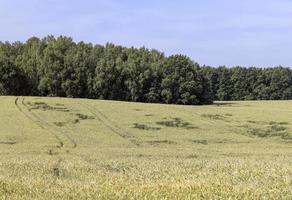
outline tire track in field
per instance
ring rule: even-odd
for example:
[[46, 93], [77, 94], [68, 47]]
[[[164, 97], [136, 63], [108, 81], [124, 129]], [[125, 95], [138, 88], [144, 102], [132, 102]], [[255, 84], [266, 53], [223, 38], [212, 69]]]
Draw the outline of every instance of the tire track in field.
[[[49, 129], [48, 129], [39, 121], [33, 118], [36, 117], [33, 112], [29, 114], [23, 110], [19, 104], [19, 98], [18, 96], [15, 100], [15, 105], [20, 112], [28, 119], [43, 130], [48, 132], [57, 140], [59, 144], [57, 147], [58, 148], [64, 148], [64, 143], [60, 137], [55, 133]], [[59, 155], [56, 163], [52, 169], [53, 176], [55, 177], [53, 183], [55, 184], [57, 180], [60, 175], [60, 167], [63, 160]], [[52, 152], [54, 150], [50, 149], [49, 150], [49, 155], [53, 155]], [[21, 100], [22, 104], [23, 104], [24, 99]], [[34, 115], [34, 117], [30, 116], [30, 114]]]
[[25, 106], [28, 111], [29, 112], [34, 116], [41, 122], [45, 124], [46, 126], [51, 128], [54, 131], [62, 135], [72, 144], [72, 148], [76, 148], [77, 146], [77, 144], [75, 140], [69, 136], [66, 132], [58, 130], [55, 126], [47, 122], [40, 117], [34, 113], [30, 111], [30, 109], [24, 101], [24, 97], [21, 102], [23, 106]]
[[[54, 125], [51, 124], [41, 118], [41, 117], [34, 113], [30, 111], [30, 108], [25, 104], [24, 99], [23, 97], [20, 103], [23, 106], [26, 108], [27, 112], [22, 109], [18, 102], [20, 101], [16, 101], [18, 107], [21, 111], [23, 113], [32, 121], [36, 124], [43, 129], [48, 131], [56, 137], [60, 141], [61, 147], [67, 146], [66, 145], [66, 143], [72, 144], [71, 145], [71, 148], [75, 148], [77, 147], [77, 143], [67, 134], [63, 131], [61, 131], [55, 128]], [[63, 138], [59, 137], [62, 136], [63, 136]], [[67, 142], [66, 141], [67, 139]]]
[[[84, 107], [93, 115], [97, 118], [98, 121], [100, 122], [110, 130], [114, 133], [118, 135], [120, 137], [129, 141], [136, 146], [139, 146], [140, 144], [137, 140], [135, 136], [134, 136], [130, 133], [124, 130], [118, 125], [110, 119], [107, 116], [94, 106], [90, 105], [87, 103], [83, 102], [82, 105]], [[79, 104], [81, 104], [80, 102]], [[94, 111], [96, 112], [93, 112]]]
[[53, 135], [58, 142], [59, 143], [58, 147], [61, 148], [64, 146], [64, 143], [59, 136], [52, 131], [48, 129], [45, 128], [40, 122], [36, 120], [26, 112], [23, 110], [19, 104], [19, 97], [17, 97], [14, 102], [17, 108], [24, 116], [35, 124], [43, 130], [48, 132]]

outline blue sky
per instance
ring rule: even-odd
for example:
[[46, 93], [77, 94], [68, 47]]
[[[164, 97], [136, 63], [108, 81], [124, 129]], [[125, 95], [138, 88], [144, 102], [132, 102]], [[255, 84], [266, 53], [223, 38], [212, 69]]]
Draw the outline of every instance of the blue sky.
[[224, 65], [229, 66], [236, 65], [266, 67], [278, 65], [292, 66], [292, 1], [287, 0], [167, 0], [50, 0], [0, 0], [0, 41], [23, 41], [32, 36], [43, 37], [50, 34], [71, 36], [76, 41], [84, 41], [101, 44], [108, 42], [128, 46], [154, 48], [164, 52], [168, 55], [177, 53], [186, 54], [199, 63], [214, 66]]

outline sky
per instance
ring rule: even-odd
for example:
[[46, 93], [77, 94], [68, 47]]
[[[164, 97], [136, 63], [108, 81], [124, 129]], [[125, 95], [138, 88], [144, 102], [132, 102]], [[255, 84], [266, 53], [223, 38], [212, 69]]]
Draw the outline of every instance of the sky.
[[81, 41], [91, 42], [95, 44], [103, 44], [110, 42], [129, 47], [142, 47], [153, 48], [163, 52], [167, 55], [176, 54], [185, 54], [195, 61], [202, 65], [219, 66], [224, 65], [229, 67], [234, 66], [245, 66], [270, 67], [279, 65], [292, 67], [292, 0], [0, 0], [0, 41], [25, 41], [31, 36], [43, 37], [50, 35], [58, 36], [63, 35], [72, 37], [76, 42]]

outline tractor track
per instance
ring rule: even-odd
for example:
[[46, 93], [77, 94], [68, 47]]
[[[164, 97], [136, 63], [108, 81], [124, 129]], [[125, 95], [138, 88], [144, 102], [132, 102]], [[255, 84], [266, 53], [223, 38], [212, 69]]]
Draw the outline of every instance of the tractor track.
[[[118, 125], [107, 117], [107, 116], [94, 106], [88, 104], [83, 102], [84, 103], [78, 103], [80, 104], [87, 109], [90, 113], [96, 117], [99, 122], [100, 122], [110, 130], [114, 133], [120, 137], [129, 141], [136, 146], [139, 146], [140, 144], [132, 134], [124, 130]], [[94, 112], [95, 111], [97, 112]]]
[[[35, 119], [22, 109], [18, 102], [19, 102], [19, 98], [18, 96], [15, 100], [15, 104], [18, 109], [24, 116], [35, 124], [43, 130], [47, 131], [55, 137], [59, 144], [58, 148], [59, 146], [61, 149], [64, 145], [64, 142], [61, 140], [59, 136], [52, 131], [48, 129], [45, 128], [40, 122], [40, 121], [35, 120]], [[22, 100], [23, 102], [23, 99]]]
[[[18, 110], [28, 119], [43, 130], [48, 132], [58, 141], [59, 145], [57, 145], [57, 148], [64, 148], [64, 143], [60, 137], [53, 131], [45, 127], [40, 121], [38, 116], [31, 112], [28, 112], [31, 114], [29, 114], [23, 110], [19, 104], [19, 97], [17, 97], [14, 102]], [[55, 178], [54, 179], [53, 184], [56, 184], [56, 182], [60, 175], [60, 170], [61, 164], [63, 160], [59, 155], [56, 163], [53, 167], [52, 169], [52, 173]], [[21, 104], [24, 105], [24, 98], [22, 98]], [[53, 149], [49, 149], [49, 152], [53, 151], [51, 150]], [[25, 108], [29, 110], [25, 105]], [[50, 153], [49, 155], [51, 155]]]
[[37, 115], [30, 111], [30, 109], [24, 101], [24, 97], [21, 102], [23, 106], [25, 106], [28, 111], [29, 112], [38, 120], [41, 122], [43, 122], [46, 126], [51, 128], [54, 131], [61, 134], [61, 135], [65, 136], [65, 139], [66, 137], [68, 141], [72, 144], [72, 148], [76, 148], [77, 146], [77, 144], [74, 139], [69, 136], [68, 134], [63, 131], [61, 131], [55, 128], [55, 126], [49, 123], [42, 119]]
[[182, 112], [185, 116], [187, 112], [189, 116], [190, 115], [194, 115], [198, 116], [201, 120], [210, 124], [211, 125], [218, 125], [218, 123], [220, 123], [227, 127], [227, 128], [231, 130], [229, 131], [234, 131], [234, 129], [238, 129], [236, 130], [241, 131], [241, 129], [236, 126], [230, 125], [231, 124], [224, 120], [219, 120], [203, 119], [202, 115], [204, 114], [200, 112], [200, 113], [190, 111], [185, 109], [174, 107], [174, 109], [181, 112]]
[[[25, 104], [24, 99], [23, 97], [20, 103], [23, 106], [26, 108], [27, 112], [24, 111], [19, 104], [19, 100], [18, 96], [17, 99], [16, 98], [15, 103], [18, 109], [28, 118], [44, 130], [46, 130], [52, 134], [59, 142], [60, 143], [60, 147], [64, 147], [68, 142], [65, 142], [65, 140], [67, 140], [71, 143], [72, 148], [76, 148], [77, 147], [77, 143], [66, 133], [62, 131], [58, 130], [52, 125], [44, 120], [40, 117], [34, 113], [30, 111], [30, 108]], [[63, 135], [65, 139], [60, 139], [62, 138], [58, 135]], [[55, 134], [58, 133], [60, 134]]]

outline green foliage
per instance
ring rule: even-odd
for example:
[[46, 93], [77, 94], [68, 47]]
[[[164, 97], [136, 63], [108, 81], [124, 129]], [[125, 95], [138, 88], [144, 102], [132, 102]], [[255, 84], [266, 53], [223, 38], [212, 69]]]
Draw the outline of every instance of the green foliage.
[[257, 68], [253, 67], [249, 68], [239, 67], [231, 68], [221, 67], [217, 68], [205, 67], [204, 66], [202, 70], [206, 77], [208, 77], [210, 81], [212, 94], [215, 100], [287, 100], [292, 99], [292, 69], [286, 68], [280, 66], [273, 68]]
[[42, 39], [32, 37], [24, 43], [0, 43], [0, 95], [9, 95], [52, 96], [119, 100], [126, 101], [160, 103], [193, 105], [210, 104], [215, 100], [275, 100], [292, 99], [292, 69], [279, 67], [265, 69], [252, 67], [248, 68], [241, 67], [229, 68], [224, 67], [214, 68], [206, 66], [201, 67], [187, 56], [181, 55], [174, 55], [167, 57], [163, 53], [145, 48], [128, 48], [108, 43], [104, 46], [81, 42], [77, 43], [68, 37], [61, 36], [57, 38], [53, 36], [48, 36]]
[[203, 86], [206, 80], [202, 77], [200, 73], [200, 69], [198, 64], [192, 62], [188, 57], [181, 55], [174, 55], [167, 58], [163, 66], [164, 72], [164, 76], [162, 80], [162, 85], [161, 83], [162, 90], [161, 94], [163, 99], [165, 103], [186, 104], [198, 104], [202, 103], [200, 98], [204, 96], [206, 91]]
[[15, 58], [20, 48], [18, 44], [19, 43], [11, 45], [7, 43], [4, 44], [0, 43], [0, 94], [5, 95], [23, 95], [27, 94], [28, 85], [27, 82], [27, 78], [21, 69], [16, 66], [15, 63]]
[[[0, 94], [9, 94], [22, 95], [20, 94], [47, 96], [72, 97], [77, 97], [121, 100], [139, 102], [165, 103], [184, 104], [207, 104], [212, 102], [212, 97], [209, 82], [200, 71], [199, 65], [191, 61], [188, 57], [179, 55], [172, 56], [168, 58], [161, 53], [155, 50], [149, 50], [143, 47], [139, 49], [133, 48], [127, 48], [110, 44], [104, 46], [88, 44], [82, 42], [76, 43], [70, 38], [61, 36], [57, 38], [49, 36], [42, 39], [34, 37], [27, 40], [24, 44], [20, 43], [10, 44], [11, 43], [0, 44], [1, 49], [0, 66], [2, 77], [0, 84]], [[26, 91], [24, 92], [20, 86], [25, 86]]]
[[217, 96], [218, 100], [230, 100], [232, 99], [232, 95], [233, 91], [231, 79], [231, 71], [224, 67], [220, 67], [219, 69], [218, 67], [219, 73], [219, 77], [220, 77], [219, 81], [219, 85], [216, 96]]

